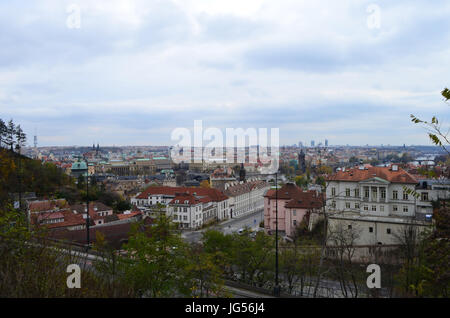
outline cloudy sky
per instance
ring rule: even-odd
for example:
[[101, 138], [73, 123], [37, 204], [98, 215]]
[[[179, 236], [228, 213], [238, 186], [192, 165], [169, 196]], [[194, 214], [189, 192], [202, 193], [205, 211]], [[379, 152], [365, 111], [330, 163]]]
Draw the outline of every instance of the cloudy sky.
[[376, 0], [305, 1], [299, 0], [113, 0], [97, 1], [71, 0], [5, 0], [0, 2], [0, 117], [5, 120], [12, 118], [24, 128], [31, 142], [36, 130], [40, 145], [87, 145], [98, 142], [102, 145], [169, 145], [171, 133], [176, 127], [193, 128], [194, 120], [203, 120], [204, 127], [233, 128], [279, 128], [281, 144], [329, 140], [329, 144], [372, 145], [430, 144], [423, 129], [412, 124], [409, 117], [411, 113], [427, 118], [435, 114], [450, 123], [450, 107], [441, 100], [440, 91], [450, 85], [450, 0]]

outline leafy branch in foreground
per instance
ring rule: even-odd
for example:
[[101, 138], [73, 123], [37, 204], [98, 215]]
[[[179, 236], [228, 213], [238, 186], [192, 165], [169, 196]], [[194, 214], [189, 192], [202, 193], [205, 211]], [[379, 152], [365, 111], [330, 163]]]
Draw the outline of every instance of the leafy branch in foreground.
[[[450, 145], [450, 139], [449, 135], [450, 129], [445, 132], [442, 126], [442, 122], [441, 124], [436, 116], [432, 117], [431, 121], [427, 121], [419, 119], [416, 115], [410, 114], [411, 121], [416, 124], [422, 124], [426, 127], [428, 131], [428, 135], [432, 143], [442, 148], [450, 155], [450, 152], [448, 148]], [[444, 101], [447, 102], [450, 100], [450, 91], [447, 87], [440, 93], [444, 97]]]

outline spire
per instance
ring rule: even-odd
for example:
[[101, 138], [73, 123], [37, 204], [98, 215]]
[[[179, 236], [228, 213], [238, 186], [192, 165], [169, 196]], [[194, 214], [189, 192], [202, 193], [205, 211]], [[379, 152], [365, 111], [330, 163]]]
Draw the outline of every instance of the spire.
[[239, 173], [239, 180], [241, 181], [245, 181], [245, 177], [246, 173], [245, 170], [244, 165], [242, 162], [241, 165]]

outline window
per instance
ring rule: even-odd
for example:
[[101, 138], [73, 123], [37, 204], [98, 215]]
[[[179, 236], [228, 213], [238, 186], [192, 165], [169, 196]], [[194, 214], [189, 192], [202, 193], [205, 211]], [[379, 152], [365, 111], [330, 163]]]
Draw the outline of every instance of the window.
[[421, 194], [421, 201], [426, 201], [430, 200], [428, 198], [428, 192], [424, 192], [422, 193]]
[[352, 229], [352, 225], [348, 225], [348, 229], [351, 230]]
[[373, 227], [369, 227], [369, 232], [372, 233], [373, 233]]
[[331, 203], [332, 208], [336, 208], [336, 201], [332, 201], [332, 205]]
[[296, 226], [297, 225], [297, 221], [295, 220], [293, 220], [293, 225]]
[[386, 232], [388, 233], [386, 234], [391, 234], [391, 229], [389, 228], [387, 228]]
[[408, 206], [403, 206], [403, 212], [408, 212]]
[[377, 199], [377, 188], [375, 187], [376, 188], [372, 188], [372, 197], [373, 199]]
[[346, 197], [350, 197], [350, 188], [346, 188], [345, 192], [346, 190]]
[[174, 215], [174, 219], [173, 217], [174, 220], [178, 220], [178, 215]]
[[187, 216], [183, 216], [183, 220], [186, 221], [187, 221]]
[[403, 200], [408, 200], [408, 193], [405, 191], [403, 191]]
[[336, 188], [332, 187], [334, 188], [331, 188], [331, 192], [332, 196], [335, 196], [336, 194]]
[[360, 193], [359, 189], [355, 189], [354, 192], [355, 190], [355, 197], [360, 197]]
[[398, 198], [398, 191], [396, 190], [394, 190], [392, 194], [394, 200], [397, 200]]
[[383, 212], [384, 212], [384, 207], [382, 204], [380, 207], [380, 211]]
[[386, 198], [386, 188], [382, 188], [380, 189], [381, 193], [381, 198], [384, 199]]
[[360, 208], [360, 204], [359, 203], [355, 203], [355, 209], [359, 209]]
[[294, 208], [293, 212], [293, 216], [296, 216], [296, 210]]
[[369, 187], [364, 187], [364, 197], [367, 198], [369, 197]]
[[350, 202], [346, 202], [345, 204], [346, 208], [348, 208], [349, 210], [350, 206]]
[[395, 205], [394, 204], [393, 209], [394, 213], [396, 211], [398, 211], [398, 207]]
[[367, 211], [368, 211], [368, 206], [366, 205], [364, 205], [364, 210]]
[[376, 205], [372, 205], [371, 209], [372, 207], [372, 211], [376, 211], [377, 209], [376, 210]]

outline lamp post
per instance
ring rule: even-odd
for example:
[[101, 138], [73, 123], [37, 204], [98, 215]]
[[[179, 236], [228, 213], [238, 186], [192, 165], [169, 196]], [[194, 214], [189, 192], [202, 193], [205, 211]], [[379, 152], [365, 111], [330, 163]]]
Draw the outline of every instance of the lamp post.
[[88, 161], [89, 160], [85, 159], [86, 163], [86, 205], [86, 227], [87, 233], [86, 231], [87, 239], [87, 248], [89, 251], [90, 245], [90, 225], [89, 206], [89, 178]]
[[280, 295], [280, 289], [278, 275], [279, 268], [278, 257], [278, 178], [277, 180], [278, 170], [275, 175], [275, 180], [276, 186], [275, 184], [276, 194], [276, 233], [275, 231], [276, 243], [275, 266], [276, 268], [275, 277], [274, 296], [279, 297]]

